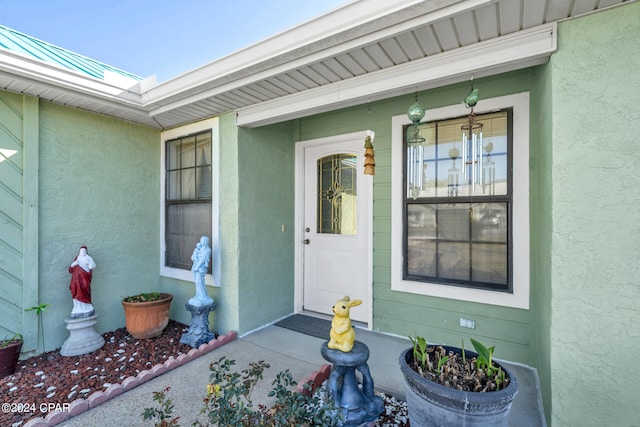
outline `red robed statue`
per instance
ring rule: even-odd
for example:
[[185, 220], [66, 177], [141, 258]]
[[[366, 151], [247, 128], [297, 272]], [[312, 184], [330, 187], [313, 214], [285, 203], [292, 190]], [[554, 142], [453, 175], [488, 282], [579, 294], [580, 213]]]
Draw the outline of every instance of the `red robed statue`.
[[92, 271], [96, 266], [95, 262], [89, 254], [86, 246], [81, 246], [78, 254], [67, 270], [72, 274], [70, 285], [70, 289], [73, 301], [73, 309], [71, 313], [71, 318], [77, 318], [88, 317], [95, 314], [94, 308], [91, 301], [91, 291]]

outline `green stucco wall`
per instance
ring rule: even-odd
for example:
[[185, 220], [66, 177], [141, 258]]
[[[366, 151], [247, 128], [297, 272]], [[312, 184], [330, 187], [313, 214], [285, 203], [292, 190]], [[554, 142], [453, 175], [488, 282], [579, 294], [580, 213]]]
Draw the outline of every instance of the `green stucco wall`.
[[558, 51], [549, 64], [553, 88], [552, 213], [551, 279], [553, 284], [550, 325], [551, 330], [552, 426], [625, 426], [638, 425], [640, 418], [637, 369], [625, 362], [634, 360], [640, 349], [640, 287], [638, 283], [640, 222], [640, 194], [635, 189], [640, 185], [638, 137], [640, 126], [640, 2], [559, 24]]
[[156, 288], [159, 283], [158, 273], [159, 245], [159, 163], [160, 155], [159, 132], [148, 128], [40, 101], [39, 132], [40, 136], [39, 177], [39, 224], [27, 224], [28, 227], [39, 227], [39, 302], [52, 304], [44, 315], [45, 350], [59, 348], [68, 337], [64, 321], [71, 311], [72, 303], [68, 289], [70, 276], [67, 269], [77, 253], [79, 246], [86, 244], [97, 265], [93, 275], [92, 298], [98, 318], [96, 329], [99, 333], [123, 327], [125, 322], [120, 297], [126, 295]]
[[552, 156], [552, 115], [551, 68], [548, 64], [532, 69], [531, 114], [531, 132], [533, 139], [539, 142], [530, 147], [530, 166], [531, 170], [530, 193], [530, 226], [535, 232], [530, 233], [531, 253], [531, 281], [537, 284], [536, 292], [532, 294], [531, 309], [535, 315], [531, 317], [531, 328], [534, 335], [530, 348], [531, 354], [531, 365], [537, 368], [542, 392], [543, 404], [548, 419], [551, 408], [551, 384], [550, 345], [552, 288], [551, 283], [551, 200], [553, 175], [551, 162]]
[[[294, 246], [293, 233], [294, 203], [294, 150], [292, 124], [281, 124], [254, 129], [243, 129], [235, 126], [235, 113], [227, 113], [219, 117], [220, 134], [219, 149], [220, 202], [221, 284], [219, 288], [208, 287], [208, 291], [216, 303], [216, 310], [210, 316], [210, 327], [221, 334], [235, 329], [241, 335], [293, 312], [293, 271]], [[190, 321], [190, 315], [184, 308], [184, 304], [193, 294], [193, 284], [172, 279], [162, 278], [163, 289], [173, 293], [178, 303], [172, 306], [171, 317], [186, 324]]]
[[[462, 339], [472, 337], [496, 347], [496, 357], [532, 365], [534, 357], [531, 350], [539, 338], [532, 326], [532, 320], [536, 315], [532, 310], [526, 310], [452, 300], [392, 291], [391, 286], [391, 117], [405, 114], [407, 109], [414, 101], [414, 94], [372, 103], [370, 116], [366, 105], [320, 115], [300, 120], [300, 139], [304, 140], [370, 129], [375, 130], [376, 173], [374, 177], [374, 250], [373, 329], [403, 336], [418, 334], [427, 337], [429, 341], [459, 345]], [[475, 86], [480, 89], [481, 99], [530, 91], [533, 77], [531, 69], [484, 79], [476, 79]], [[455, 85], [419, 93], [419, 100], [427, 110], [460, 103], [469, 90], [469, 83]], [[459, 326], [459, 317], [470, 318], [476, 320], [476, 330], [470, 330]], [[539, 293], [541, 284], [531, 281], [531, 292], [534, 297]], [[539, 143], [532, 136], [529, 146], [534, 147]]]
[[278, 124], [257, 129], [239, 129], [238, 148], [238, 157], [240, 180], [238, 200], [239, 262], [239, 306], [240, 332], [247, 332], [293, 312], [294, 278], [294, 148], [291, 124]]

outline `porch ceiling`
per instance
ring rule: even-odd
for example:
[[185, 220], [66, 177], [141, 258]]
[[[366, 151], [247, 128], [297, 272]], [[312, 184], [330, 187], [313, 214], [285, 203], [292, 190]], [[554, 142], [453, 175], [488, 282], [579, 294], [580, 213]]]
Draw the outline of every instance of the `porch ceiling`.
[[544, 63], [555, 49], [555, 26], [548, 24], [635, 0], [418, 0], [386, 2], [375, 0], [360, 0], [348, 4], [327, 14], [163, 83], [143, 82], [127, 90], [70, 73], [52, 74], [45, 65], [4, 54], [0, 58], [0, 87], [58, 103], [164, 129], [175, 127], [230, 111], [237, 111], [237, 123], [241, 126], [256, 126], [285, 120], [390, 96], [465, 80], [473, 74], [478, 77]]

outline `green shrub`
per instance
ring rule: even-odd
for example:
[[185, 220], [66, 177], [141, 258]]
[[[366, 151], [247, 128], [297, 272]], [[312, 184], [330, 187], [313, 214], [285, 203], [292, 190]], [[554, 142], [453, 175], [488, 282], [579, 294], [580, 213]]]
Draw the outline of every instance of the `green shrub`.
[[[256, 407], [253, 401], [253, 394], [255, 387], [263, 378], [264, 370], [271, 366], [263, 361], [251, 362], [247, 368], [239, 372], [232, 370], [237, 362], [223, 357], [210, 364], [210, 382], [207, 387], [204, 405], [200, 413], [206, 415], [206, 422], [196, 421], [191, 424], [198, 427], [208, 426], [336, 426], [343, 420], [339, 408], [335, 407], [332, 400], [318, 392], [312, 393], [302, 393], [294, 390], [297, 384], [288, 369], [277, 374], [276, 378], [272, 383], [273, 387], [267, 396], [276, 400], [270, 408], [261, 404]], [[153, 420], [156, 427], [179, 426], [178, 421], [179, 417], [173, 417], [173, 400], [166, 397], [170, 388], [166, 388], [162, 391], [154, 393], [153, 401], [158, 402], [158, 408], [145, 408], [142, 416], [145, 421]], [[307, 392], [312, 385], [306, 383], [305, 387]]]

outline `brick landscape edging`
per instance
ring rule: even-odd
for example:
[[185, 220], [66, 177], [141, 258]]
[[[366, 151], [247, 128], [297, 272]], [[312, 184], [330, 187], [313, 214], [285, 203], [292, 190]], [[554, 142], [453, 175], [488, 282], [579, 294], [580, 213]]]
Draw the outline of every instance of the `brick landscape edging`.
[[45, 427], [57, 425], [89, 410], [156, 377], [172, 370], [208, 353], [236, 339], [238, 335], [236, 331], [230, 331], [228, 333], [201, 345], [196, 349], [192, 349], [186, 354], [181, 354], [177, 358], [170, 356], [164, 363], [155, 365], [151, 369], [141, 371], [135, 377], [131, 376], [127, 377], [120, 384], [113, 384], [104, 390], [94, 392], [86, 398], [77, 399], [70, 403], [70, 411], [52, 412], [43, 417], [33, 418], [23, 425], [23, 427]]
[[[305, 395], [309, 395], [319, 388], [322, 384], [329, 376], [331, 372], [331, 365], [327, 364], [321, 366], [319, 370], [312, 372], [309, 377], [299, 382], [297, 387], [297, 391]], [[311, 385], [311, 387], [306, 387], [307, 383]]]

